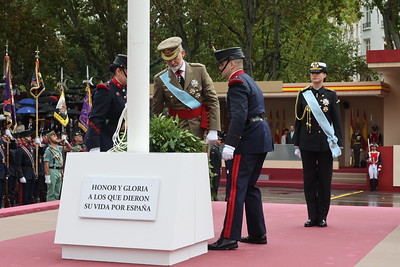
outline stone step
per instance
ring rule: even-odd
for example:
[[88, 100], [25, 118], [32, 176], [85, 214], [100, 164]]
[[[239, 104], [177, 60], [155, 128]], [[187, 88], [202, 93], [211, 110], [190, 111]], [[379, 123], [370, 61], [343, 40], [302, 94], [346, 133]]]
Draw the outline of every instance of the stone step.
[[332, 179], [332, 183], [340, 183], [359, 184], [365, 184], [366, 182], [366, 173], [335, 173], [334, 171]]

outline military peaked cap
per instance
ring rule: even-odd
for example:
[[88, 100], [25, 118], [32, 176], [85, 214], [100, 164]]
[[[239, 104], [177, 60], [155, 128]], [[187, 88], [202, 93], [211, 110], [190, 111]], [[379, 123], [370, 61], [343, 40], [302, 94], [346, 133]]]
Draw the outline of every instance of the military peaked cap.
[[161, 57], [165, 60], [171, 60], [177, 57], [177, 56], [180, 51], [180, 49], [179, 49], [182, 42], [182, 39], [179, 37], [171, 37], [163, 41], [158, 45], [157, 50], [161, 52]]
[[217, 61], [221, 63], [222, 62], [226, 60], [230, 61], [236, 59], [244, 59], [245, 57], [241, 48], [239, 47], [230, 47], [232, 48], [221, 49], [223, 50], [218, 50], [214, 52], [214, 56], [216, 57]]
[[118, 54], [115, 59], [114, 58], [113, 64], [119, 68], [122, 68], [127, 69], [127, 55], [122, 54]]
[[310, 73], [318, 73], [322, 72], [327, 73], [328, 71], [327, 72], [327, 67], [326, 63], [322, 62], [315, 62], [311, 63], [310, 69]]

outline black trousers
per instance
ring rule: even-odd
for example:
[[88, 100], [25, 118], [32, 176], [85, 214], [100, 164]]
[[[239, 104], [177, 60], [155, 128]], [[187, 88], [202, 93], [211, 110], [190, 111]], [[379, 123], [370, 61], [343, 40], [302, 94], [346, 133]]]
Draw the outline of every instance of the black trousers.
[[248, 235], [261, 235], [266, 234], [266, 229], [262, 204], [261, 193], [256, 183], [260, 175], [263, 164], [267, 153], [262, 153], [260, 154], [246, 154], [234, 155], [234, 157], [231, 172], [230, 170], [231, 177], [229, 195], [227, 202], [227, 206], [224, 223], [224, 227], [221, 233], [221, 238], [226, 238], [236, 240], [240, 240], [243, 220], [243, 205], [245, 205], [245, 209]]
[[319, 220], [326, 220], [330, 205], [333, 164], [333, 160], [331, 151], [324, 151], [318, 152], [301, 150], [301, 154], [303, 167], [304, 185], [304, 192], [307, 205], [308, 215], [308, 219]]

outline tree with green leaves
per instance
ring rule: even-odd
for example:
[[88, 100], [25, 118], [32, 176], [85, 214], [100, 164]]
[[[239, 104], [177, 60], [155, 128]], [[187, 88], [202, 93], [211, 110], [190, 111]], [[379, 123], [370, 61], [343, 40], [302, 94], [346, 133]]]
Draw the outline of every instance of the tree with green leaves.
[[374, 7], [378, 8], [383, 17], [384, 33], [385, 33], [386, 49], [400, 49], [400, 1], [396, 0], [364, 0], [364, 2], [367, 6]]

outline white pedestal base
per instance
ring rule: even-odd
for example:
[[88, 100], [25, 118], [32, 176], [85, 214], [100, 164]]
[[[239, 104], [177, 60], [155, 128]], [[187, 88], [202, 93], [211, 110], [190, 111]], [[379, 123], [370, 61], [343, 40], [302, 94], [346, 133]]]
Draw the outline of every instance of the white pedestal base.
[[193, 245], [172, 251], [151, 250], [135, 249], [108, 248], [104, 247], [92, 247], [78, 246], [62, 245], [62, 258], [67, 259], [108, 262], [128, 263], [141, 264], [162, 265], [166, 266], [175, 264], [203, 254], [207, 253], [207, 240]]
[[[64, 181], [57, 224], [55, 243], [62, 244], [62, 258], [69, 259], [102, 261], [162, 265], [171, 265], [191, 258], [207, 252], [207, 240], [214, 237], [211, 200], [208, 167], [208, 159], [206, 153], [150, 153], [146, 154], [134, 153], [69, 153], [66, 165]], [[87, 218], [79, 216], [79, 209], [86, 200], [82, 198], [82, 186], [86, 177], [100, 177], [111, 182], [117, 178], [124, 178], [130, 180], [151, 178], [160, 180], [159, 187], [157, 209], [155, 221], [102, 218]]]

